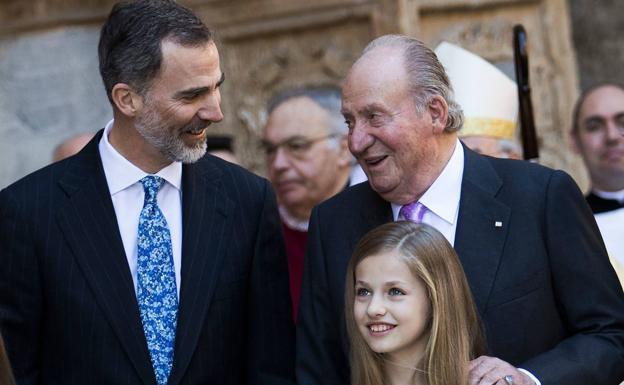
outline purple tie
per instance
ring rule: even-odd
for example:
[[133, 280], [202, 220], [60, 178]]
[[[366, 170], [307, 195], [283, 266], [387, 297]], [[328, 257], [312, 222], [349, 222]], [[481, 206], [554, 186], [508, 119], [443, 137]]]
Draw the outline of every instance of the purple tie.
[[421, 223], [424, 215], [428, 208], [423, 204], [417, 201], [406, 205], [402, 206], [399, 212], [399, 218], [404, 218], [404, 219], [412, 221], [416, 223]]

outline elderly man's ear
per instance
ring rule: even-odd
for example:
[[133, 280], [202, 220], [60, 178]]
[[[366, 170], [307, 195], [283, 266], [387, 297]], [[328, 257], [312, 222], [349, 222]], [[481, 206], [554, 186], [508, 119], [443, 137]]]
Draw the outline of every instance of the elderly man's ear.
[[114, 85], [111, 93], [112, 99], [116, 107], [121, 113], [130, 118], [134, 118], [143, 106], [143, 97], [138, 94], [132, 87], [124, 83], [118, 83]]
[[434, 133], [442, 133], [446, 127], [448, 119], [448, 105], [444, 98], [438, 95], [434, 95], [430, 100], [428, 106], [428, 111], [430, 115], [431, 119], [432, 126]]

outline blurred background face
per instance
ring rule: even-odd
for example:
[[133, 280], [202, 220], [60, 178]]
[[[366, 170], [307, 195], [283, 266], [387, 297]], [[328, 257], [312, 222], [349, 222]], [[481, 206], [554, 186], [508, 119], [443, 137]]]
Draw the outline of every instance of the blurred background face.
[[337, 169], [348, 167], [348, 159], [345, 164], [346, 143], [336, 151], [330, 146], [329, 140], [336, 138], [328, 131], [329, 121], [329, 114], [309, 97], [294, 97], [278, 105], [269, 116], [263, 139], [269, 178], [273, 185], [279, 202], [294, 216], [301, 219], [309, 218], [311, 210], [316, 204], [328, 198], [344, 187], [337, 185]]
[[624, 91], [614, 86], [605, 86], [597, 89], [589, 94], [580, 108], [577, 124], [578, 129], [573, 136], [576, 149], [583, 158], [593, 183], [601, 189], [611, 190], [607, 186], [615, 184], [617, 189], [624, 188], [624, 136], [620, 133], [624, 126]]
[[514, 151], [510, 149], [507, 149], [499, 143], [500, 139], [494, 137], [484, 136], [466, 136], [461, 138], [461, 141], [472, 150], [481, 154], [501, 158], [521, 159], [521, 155], [518, 151]]

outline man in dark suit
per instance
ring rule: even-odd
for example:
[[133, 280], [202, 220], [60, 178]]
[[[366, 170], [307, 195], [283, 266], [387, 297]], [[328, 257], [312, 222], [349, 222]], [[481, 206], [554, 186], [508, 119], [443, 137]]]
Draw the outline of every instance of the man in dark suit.
[[[297, 336], [297, 377], [300, 385], [345, 385], [349, 383], [348, 349], [344, 321], [344, 294], [345, 271], [350, 254], [361, 235], [379, 225], [399, 218], [426, 222], [441, 231], [458, 252], [485, 326], [491, 357], [483, 356], [470, 363], [470, 384], [616, 384], [624, 378], [624, 296], [608, 260], [596, 226], [579, 190], [567, 174], [524, 162], [481, 156], [462, 146], [455, 132], [463, 126], [461, 109], [454, 100], [447, 76], [434, 53], [417, 40], [401, 36], [384, 36], [373, 41], [349, 71], [343, 87], [343, 113], [349, 127], [349, 146], [368, 176], [369, 182], [354, 186], [313, 209], [299, 312]], [[421, 214], [412, 218], [410, 211], [418, 206]]]
[[274, 196], [268, 182], [232, 164], [205, 154], [207, 126], [222, 119], [219, 88], [223, 80], [218, 51], [209, 30], [192, 12], [170, 0], [120, 2], [113, 9], [102, 30], [99, 48], [101, 72], [115, 117], [79, 154], [35, 172], [0, 193], [0, 325], [18, 384], [271, 384], [293, 384], [294, 335], [288, 291], [288, 273]]

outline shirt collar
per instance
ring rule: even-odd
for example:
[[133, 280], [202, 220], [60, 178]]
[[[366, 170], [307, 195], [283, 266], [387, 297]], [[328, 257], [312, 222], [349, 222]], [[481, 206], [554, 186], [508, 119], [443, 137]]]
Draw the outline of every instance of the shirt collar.
[[[464, 165], [464, 150], [458, 138], [453, 153], [453, 154], [440, 174], [429, 188], [425, 192], [418, 201], [423, 204], [432, 212], [450, 224], [454, 224], [457, 217], [459, 206]], [[393, 217], [398, 218], [399, 212], [402, 205], [398, 204], [392, 203]]]
[[592, 189], [592, 192], [597, 196], [601, 198], [611, 200], [615, 200], [619, 202], [624, 202], [624, 190], [616, 191], [602, 191], [594, 189]]
[[285, 225], [291, 229], [296, 230], [302, 232], [307, 232], [309, 225], [309, 220], [304, 220], [298, 219], [291, 215], [284, 206], [280, 205], [279, 204], [278, 208], [281, 220]]
[[[145, 176], [150, 175], [139, 168], [122, 156], [109, 142], [108, 137], [112, 128], [114, 120], [111, 120], [106, 126], [99, 144], [99, 150], [107, 182], [111, 196], [127, 188], [141, 180]], [[181, 162], [173, 162], [155, 174], [163, 179], [179, 191], [181, 190], [182, 167]]]

